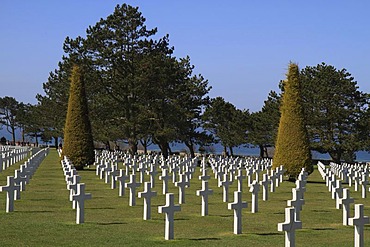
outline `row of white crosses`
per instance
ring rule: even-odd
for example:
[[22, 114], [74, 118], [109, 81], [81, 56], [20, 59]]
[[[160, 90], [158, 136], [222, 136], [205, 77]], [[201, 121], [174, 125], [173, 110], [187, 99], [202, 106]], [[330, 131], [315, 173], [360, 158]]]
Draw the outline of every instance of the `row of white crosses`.
[[365, 164], [349, 164], [345, 163], [341, 164], [340, 165], [332, 162], [331, 164], [330, 162], [330, 171], [332, 172], [342, 180], [344, 181], [342, 182], [348, 184], [349, 187], [352, 187], [353, 182], [355, 191], [359, 191], [359, 187], [361, 187], [361, 192], [362, 198], [366, 198], [367, 196], [367, 190], [369, 189], [370, 192], [370, 188], [367, 187], [368, 184], [369, 186], [370, 167]]
[[20, 165], [20, 169], [15, 170], [15, 176], [7, 176], [7, 185], [0, 187], [1, 192], [5, 191], [7, 195], [6, 203], [6, 207], [5, 212], [14, 212], [14, 201], [21, 199], [21, 191], [25, 191], [26, 187], [33, 175], [41, 163], [48, 153], [50, 149], [46, 148], [39, 151], [35, 154], [30, 157], [24, 164]]
[[[355, 190], [357, 189], [356, 184], [362, 184], [362, 197], [366, 199], [366, 187], [368, 179], [368, 167], [356, 164], [352, 167], [347, 165], [342, 170], [338, 168], [338, 166], [334, 164], [330, 164], [331, 169], [324, 167], [326, 166], [319, 161], [318, 168], [324, 180], [325, 178], [329, 191], [333, 192], [332, 193], [332, 198], [336, 200], [336, 208], [338, 209], [342, 208], [343, 214], [343, 225], [347, 225], [354, 226], [354, 246], [359, 247], [364, 247], [364, 224], [370, 224], [369, 217], [364, 215], [364, 208], [363, 204], [355, 204], [355, 213], [353, 218], [350, 217], [350, 207], [351, 203], [354, 203], [354, 198], [350, 197], [350, 190], [347, 188], [342, 188], [342, 184], [340, 180], [337, 179], [336, 174], [342, 179], [349, 182], [348, 183], [350, 187], [353, 179], [355, 182]], [[357, 175], [353, 176], [351, 175], [355, 170], [355, 174], [359, 172], [361, 169], [362, 176], [362, 180], [356, 179]], [[345, 174], [342, 176], [340, 175]]]
[[14, 164], [19, 162], [27, 157], [31, 149], [32, 148], [24, 147], [17, 147], [13, 146], [9, 147], [5, 146], [7, 147], [1, 147], [0, 154], [0, 172], [8, 168]]
[[285, 209], [285, 222], [281, 223], [278, 223], [278, 231], [285, 231], [285, 247], [291, 247], [295, 246], [295, 229], [302, 229], [302, 223], [300, 220], [300, 212], [304, 203], [304, 192], [306, 191], [305, 187], [308, 174], [305, 171], [303, 167], [296, 181], [296, 187], [292, 189], [292, 200], [287, 200], [287, 206], [290, 206]]
[[85, 183], [80, 183], [81, 177], [78, 175], [76, 170], [71, 162], [65, 155], [61, 163], [67, 186], [67, 188], [70, 192], [69, 200], [72, 202], [72, 208], [76, 210], [76, 224], [80, 224], [84, 223], [84, 216], [85, 200], [92, 199], [92, 195], [89, 193], [85, 193]]
[[[119, 196], [124, 196], [124, 187], [129, 189], [129, 206], [135, 206], [136, 189], [144, 182], [144, 191], [138, 193], [139, 198], [144, 198], [144, 220], [150, 219], [150, 202], [152, 197], [157, 195], [157, 192], [153, 191], [155, 176], [159, 175], [159, 178], [162, 182], [162, 194], [166, 194], [166, 205], [159, 207], [158, 212], [166, 214], [165, 233], [165, 239], [172, 239], [174, 235], [173, 230], [174, 218], [174, 213], [181, 210], [181, 204], [185, 204], [185, 191], [190, 185], [190, 181], [197, 166], [197, 159], [171, 157], [167, 159], [157, 156], [132, 156], [124, 154], [110, 153], [104, 152], [96, 155], [96, 174], [102, 179], [106, 178], [112, 170], [118, 170], [117, 161], [122, 160], [124, 169], [119, 169], [119, 176], [115, 177], [115, 180], [120, 182], [119, 188], [120, 188]], [[258, 193], [261, 185], [263, 188], [263, 200], [267, 200], [268, 196], [268, 186], [271, 185], [271, 192], [275, 191], [275, 187], [279, 186], [283, 179], [283, 171], [282, 166], [272, 171], [270, 160], [258, 161], [251, 159], [224, 159], [216, 158], [210, 160], [211, 169], [218, 181], [218, 185], [223, 187], [223, 201], [228, 203], [229, 199], [227, 196], [229, 185], [235, 181], [238, 183], [238, 193], [234, 193], [234, 202], [229, 204], [229, 208], [234, 210], [235, 234], [241, 234], [241, 208], [244, 208], [246, 204], [241, 200], [243, 184], [244, 179], [249, 175], [248, 184], [249, 188], [252, 193], [252, 213], [258, 212]], [[207, 173], [207, 168], [204, 159], [201, 166], [201, 175], [199, 178], [202, 184], [202, 188], [196, 191], [197, 196], [200, 196], [202, 201], [201, 208], [201, 215], [204, 216], [208, 215], [208, 197], [214, 193], [209, 187], [208, 181], [211, 177]], [[168, 184], [171, 182], [179, 189], [178, 198], [179, 205], [175, 205], [175, 194], [168, 194]], [[145, 182], [143, 178], [145, 173], [150, 176], [150, 182]], [[258, 175], [266, 170], [269, 174], [263, 174], [263, 178], [261, 182]], [[141, 178], [136, 178], [137, 172]], [[243, 174], [244, 170], [247, 176]]]

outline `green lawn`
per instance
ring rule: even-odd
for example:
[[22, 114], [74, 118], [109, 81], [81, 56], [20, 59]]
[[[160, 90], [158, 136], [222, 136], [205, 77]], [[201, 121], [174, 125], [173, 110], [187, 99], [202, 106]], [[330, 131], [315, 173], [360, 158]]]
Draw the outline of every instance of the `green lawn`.
[[[210, 187], [215, 193], [209, 197], [209, 216], [200, 217], [201, 198], [196, 196], [194, 192], [202, 187], [198, 179], [199, 169], [193, 177], [191, 187], [186, 189], [186, 204], [181, 205], [181, 212], [175, 213], [175, 240], [168, 241], [164, 240], [164, 214], [158, 214], [158, 205], [165, 205], [165, 197], [162, 193], [161, 181], [157, 179], [155, 190], [159, 195], [152, 199], [152, 220], [144, 221], [142, 217], [143, 211], [143, 199], [137, 198], [137, 206], [132, 207], [128, 206], [128, 189], [123, 197], [118, 197], [118, 189], [113, 190], [96, 176], [93, 168], [78, 172], [82, 178], [81, 182], [86, 183], [86, 192], [92, 194], [93, 199], [85, 202], [85, 224], [75, 225], [75, 212], [72, 208], [63, 174], [56, 151], [52, 150], [38, 169], [22, 194], [22, 199], [15, 202], [15, 211], [11, 213], [5, 213], [5, 193], [0, 193], [0, 246], [141, 246], [280, 246], [284, 246], [284, 233], [277, 231], [277, 224], [284, 221], [284, 209], [286, 205], [286, 201], [291, 199], [291, 188], [295, 185], [286, 181], [277, 188], [275, 193], [269, 193], [269, 202], [262, 201], [262, 194], [260, 190], [259, 212], [255, 214], [250, 213], [250, 205], [243, 212], [243, 235], [233, 235], [233, 212], [227, 209], [227, 203], [222, 203], [222, 189], [217, 187], [216, 180], [211, 176]], [[305, 196], [305, 204], [301, 213], [301, 219], [303, 223], [303, 229], [296, 232], [296, 246], [353, 246], [353, 240], [354, 230], [352, 226], [342, 226], [342, 211], [335, 209], [335, 203], [327, 189], [317, 170], [308, 179]], [[370, 216], [370, 199], [361, 199], [361, 191], [355, 192], [352, 186], [350, 195], [355, 198], [355, 203], [361, 203], [365, 205], [365, 215]], [[6, 176], [14, 174], [14, 169], [18, 168], [19, 164], [11, 167], [0, 174], [0, 185], [6, 185]], [[368, 224], [365, 228], [365, 246], [370, 246], [370, 227]], [[245, 179], [243, 197], [250, 204], [252, 195], [248, 192]], [[233, 199], [233, 192], [237, 186], [235, 181], [229, 190], [231, 202]], [[177, 195], [178, 189], [171, 184], [169, 190]], [[142, 185], [137, 191], [143, 191]], [[145, 181], [150, 181], [148, 176]]]

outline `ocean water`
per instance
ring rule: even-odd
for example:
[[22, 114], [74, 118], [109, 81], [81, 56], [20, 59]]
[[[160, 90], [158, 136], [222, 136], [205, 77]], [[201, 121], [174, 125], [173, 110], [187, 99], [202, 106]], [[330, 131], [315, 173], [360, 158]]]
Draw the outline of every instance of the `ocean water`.
[[[234, 155], [257, 156], [259, 156], [259, 148], [252, 145], [247, 145], [245, 146], [244, 145], [233, 148]], [[370, 162], [370, 153], [365, 151], [359, 151], [357, 152], [356, 153], [356, 161], [361, 162]], [[188, 151], [188, 149], [185, 144], [179, 143], [172, 143], [171, 145], [170, 143], [171, 150], [175, 152], [182, 151]], [[314, 159], [329, 160], [331, 159], [329, 154], [327, 153], [322, 154], [318, 152], [314, 151], [312, 151], [312, 158]], [[206, 147], [206, 151], [213, 151], [210, 153], [221, 154], [222, 154], [223, 150], [223, 148], [221, 144], [215, 144], [211, 147], [213, 148]], [[149, 145], [148, 150], [156, 151], [160, 151], [159, 147], [158, 146], [154, 144], [150, 146]], [[199, 147], [200, 146], [196, 146], [196, 151], [198, 151]]]

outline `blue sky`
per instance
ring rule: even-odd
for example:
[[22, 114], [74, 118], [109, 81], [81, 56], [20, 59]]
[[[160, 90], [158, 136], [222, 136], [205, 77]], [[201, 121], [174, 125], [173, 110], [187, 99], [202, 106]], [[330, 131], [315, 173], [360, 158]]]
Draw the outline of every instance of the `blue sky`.
[[[241, 109], [248, 109], [252, 112], [260, 110], [270, 90], [278, 90], [278, 82], [284, 78], [289, 61], [297, 62], [301, 68], [325, 62], [339, 69], [346, 68], [357, 80], [360, 90], [370, 93], [370, 17], [369, 13], [370, 1], [313, 0], [307, 1], [254, 1], [250, 0], [230, 1], [204, 0], [192, 1], [157, 0], [135, 1], [124, 1], [132, 6], [138, 6], [144, 17], [148, 28], [158, 27], [158, 38], [169, 33], [171, 45], [175, 47], [175, 56], [182, 57], [189, 55], [196, 68], [196, 73], [201, 73], [213, 88], [210, 93], [211, 97], [221, 96]], [[43, 92], [42, 83], [46, 82], [50, 71], [55, 69], [63, 54], [62, 45], [66, 37], [84, 36], [87, 27], [112, 13], [116, 5], [124, 2], [107, 0], [22, 0], [0, 0], [0, 97], [11, 96], [23, 102], [36, 104], [35, 94]]]

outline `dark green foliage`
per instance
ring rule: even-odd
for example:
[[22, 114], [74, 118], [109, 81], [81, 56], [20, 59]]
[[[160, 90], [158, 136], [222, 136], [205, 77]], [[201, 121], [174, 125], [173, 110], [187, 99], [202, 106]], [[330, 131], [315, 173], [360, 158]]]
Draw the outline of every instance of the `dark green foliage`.
[[309, 142], [306, 129], [302, 102], [300, 77], [298, 67], [296, 64], [290, 64], [287, 79], [284, 83], [284, 92], [282, 96], [282, 102], [280, 110], [281, 114], [279, 125], [275, 152], [273, 160], [273, 167], [277, 167], [283, 165], [289, 178], [294, 180], [298, 175], [302, 168], [305, 168], [307, 172], [311, 173], [313, 170], [309, 146]]
[[228, 147], [231, 155], [233, 155], [233, 150], [232, 148], [246, 143], [246, 133], [248, 128], [249, 122], [249, 114], [248, 110], [243, 111], [238, 109], [231, 103], [227, 102], [221, 97], [217, 97], [212, 99], [210, 105], [206, 109], [204, 116], [205, 123], [204, 127], [212, 133], [215, 137], [217, 141], [221, 142], [224, 148], [224, 152], [226, 153]]
[[36, 97], [39, 103], [39, 109], [42, 113], [43, 118], [42, 122], [44, 131], [43, 134], [49, 139], [53, 138], [55, 147], [57, 147], [59, 143], [58, 144], [59, 137], [63, 137], [63, 131], [68, 104], [69, 89], [70, 83], [70, 78], [72, 69], [71, 61], [64, 56], [62, 62], [57, 63], [59, 68], [49, 74], [48, 81], [43, 84], [44, 94], [46, 95], [37, 94]]
[[312, 149], [324, 153], [328, 152], [335, 162], [340, 162], [343, 157], [347, 161], [353, 161], [355, 152], [364, 148], [366, 139], [369, 135], [368, 128], [366, 128], [366, 109], [369, 96], [358, 90], [357, 82], [354, 79], [345, 69], [337, 70], [333, 66], [323, 63], [313, 67], [307, 67], [301, 71], [303, 102], [308, 132]]
[[14, 144], [16, 140], [15, 137], [15, 130], [19, 127], [18, 124], [17, 117], [16, 117], [19, 111], [19, 109], [21, 105], [15, 98], [6, 96], [2, 98], [0, 98], [0, 125], [5, 125], [7, 130], [12, 136], [12, 140], [13, 144]]
[[72, 71], [68, 103], [68, 107], [64, 131], [64, 141], [63, 154], [69, 157], [76, 168], [81, 170], [86, 165], [91, 165], [94, 161], [94, 148], [88, 109], [86, 97], [83, 73], [77, 65], [74, 65]]
[[267, 148], [275, 145], [277, 132], [279, 124], [280, 114], [279, 107], [280, 109], [280, 96], [276, 92], [272, 91], [269, 94], [268, 99], [264, 103], [262, 110], [251, 114], [251, 125], [250, 130], [248, 133], [248, 141], [252, 144], [258, 146], [260, 149], [260, 157], [263, 158], [268, 157]]

